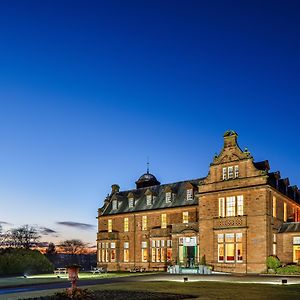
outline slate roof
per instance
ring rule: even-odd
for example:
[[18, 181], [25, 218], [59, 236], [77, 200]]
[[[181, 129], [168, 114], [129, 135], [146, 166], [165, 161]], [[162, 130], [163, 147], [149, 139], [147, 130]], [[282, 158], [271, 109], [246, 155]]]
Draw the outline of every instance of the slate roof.
[[300, 222], [293, 222], [289, 223], [285, 223], [280, 226], [282, 227], [280, 227], [278, 232], [280, 233], [293, 232], [300, 232]]
[[[102, 215], [109, 215], [132, 212], [145, 211], [166, 208], [195, 205], [198, 204], [198, 200], [195, 196], [193, 200], [186, 200], [186, 186], [189, 182], [193, 187], [195, 192], [197, 192], [197, 186], [206, 178], [199, 178], [190, 180], [172, 183], [168, 184], [158, 185], [125, 191], [121, 191], [115, 194], [110, 196], [108, 207], [104, 207]], [[166, 203], [165, 196], [165, 190], [167, 187], [171, 188], [173, 193], [175, 194], [174, 199], [170, 203]], [[152, 202], [152, 205], [147, 205], [146, 200], [146, 196], [145, 194], [148, 189], [153, 193], [154, 199]], [[128, 194], [132, 192], [135, 196], [135, 204], [133, 208], [129, 208]], [[112, 208], [112, 199], [117, 199], [118, 203], [118, 208], [114, 210]]]

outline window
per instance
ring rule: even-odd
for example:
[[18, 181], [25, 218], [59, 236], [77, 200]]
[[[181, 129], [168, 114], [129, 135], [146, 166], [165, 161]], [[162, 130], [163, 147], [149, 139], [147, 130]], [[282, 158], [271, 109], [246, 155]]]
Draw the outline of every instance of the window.
[[142, 262], [147, 262], [148, 260], [148, 254], [147, 241], [143, 241], [141, 247], [142, 245]]
[[186, 194], [186, 200], [188, 201], [192, 201], [193, 199], [193, 189], [187, 189]]
[[129, 262], [129, 242], [124, 242], [124, 262]]
[[226, 180], [227, 178], [227, 168], [225, 167], [224, 166], [222, 176], [223, 180]]
[[226, 200], [226, 216], [235, 216], [235, 197], [233, 196], [231, 197], [227, 197]]
[[219, 217], [225, 217], [225, 198], [219, 198]]
[[146, 195], [146, 202], [147, 206], [148, 206], [152, 205], [152, 195]]
[[129, 222], [128, 218], [124, 218], [124, 232], [128, 232], [129, 230]]
[[283, 218], [285, 223], [287, 220], [287, 204], [288, 203], [284, 202], [284, 217]]
[[237, 215], [242, 216], [243, 216], [243, 195], [239, 195], [241, 196], [237, 196]]
[[145, 230], [147, 230], [147, 216], [142, 216], [142, 228], [143, 232]]
[[165, 196], [166, 203], [170, 203], [172, 200], [172, 193], [171, 192], [167, 192], [166, 191]]
[[108, 221], [108, 232], [112, 232], [112, 221], [110, 218]]
[[172, 248], [172, 240], [167, 240], [167, 246], [168, 248]]
[[167, 226], [167, 215], [165, 214], [161, 214], [161, 228], [166, 228]]
[[218, 262], [226, 262], [230, 263], [237, 262], [241, 262], [243, 261], [242, 250], [242, 233], [229, 233], [225, 234], [218, 234], [217, 236], [218, 250]]
[[142, 248], [147, 248], [147, 241], [143, 241], [142, 244]]
[[112, 203], [112, 207], [113, 205], [112, 209], [115, 210], [119, 207], [118, 206], [117, 204], [118, 204], [117, 200], [113, 200]]
[[130, 198], [129, 199], [129, 208], [133, 208], [134, 206], [134, 198], [132, 197]]
[[293, 237], [293, 262], [298, 263], [300, 262], [300, 236], [298, 237]]
[[153, 247], [151, 251], [151, 261], [154, 262], [156, 261], [156, 248]]
[[229, 166], [231, 167], [228, 167], [228, 179], [232, 179], [233, 177], [233, 166]]
[[116, 260], [116, 249], [115, 249], [116, 247], [115, 242], [111, 242], [110, 249], [111, 247], [110, 254], [110, 260], [111, 262], [115, 262]]
[[277, 206], [276, 208], [277, 204], [276, 206], [277, 202], [276, 204], [277, 200], [276, 202], [276, 197], [274, 196], [273, 195], [272, 204], [273, 217], [276, 217], [276, 212]]
[[237, 164], [234, 169], [235, 171], [234, 177], [237, 178], [239, 177], [239, 167]]
[[172, 260], [172, 248], [167, 248], [167, 262], [171, 262]]
[[183, 212], [183, 223], [188, 223], [189, 221], [189, 217], [188, 212]]

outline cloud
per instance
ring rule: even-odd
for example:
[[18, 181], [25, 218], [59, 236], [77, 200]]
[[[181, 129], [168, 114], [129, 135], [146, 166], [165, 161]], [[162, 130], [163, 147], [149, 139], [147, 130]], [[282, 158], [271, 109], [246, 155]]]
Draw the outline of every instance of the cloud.
[[52, 229], [45, 227], [41, 227], [40, 229], [40, 233], [44, 235], [56, 235], [58, 232]]
[[4, 221], [0, 221], [0, 226], [1, 224], [6, 225], [12, 225], [12, 224]]
[[76, 222], [68, 221], [64, 221], [60, 222], [55, 222], [59, 225], [60, 225], [76, 228], [83, 230], [89, 230], [94, 229], [95, 226], [90, 224]]

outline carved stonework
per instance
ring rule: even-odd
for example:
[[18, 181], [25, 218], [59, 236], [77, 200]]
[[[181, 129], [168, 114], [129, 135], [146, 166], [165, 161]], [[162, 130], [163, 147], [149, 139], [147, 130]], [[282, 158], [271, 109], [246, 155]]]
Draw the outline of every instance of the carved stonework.
[[245, 216], [241, 216], [239, 217], [235, 217], [219, 218], [214, 220], [214, 229], [228, 228], [237, 227], [246, 227], [247, 225], [246, 218]]

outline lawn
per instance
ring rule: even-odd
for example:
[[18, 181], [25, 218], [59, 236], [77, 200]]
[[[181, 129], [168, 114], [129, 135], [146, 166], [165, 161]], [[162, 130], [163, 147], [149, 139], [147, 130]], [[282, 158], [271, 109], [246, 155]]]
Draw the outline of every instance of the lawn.
[[[0, 288], [3, 287], [13, 286], [20, 285], [35, 284], [42, 283], [57, 282], [68, 281], [68, 275], [66, 274], [60, 274], [59, 277], [61, 278], [57, 278], [57, 276], [52, 273], [50, 274], [46, 274], [27, 276], [27, 278], [22, 277], [24, 276], [14, 277], [7, 277], [1, 278], [0, 276]], [[113, 273], [93, 274], [89, 272], [80, 272], [79, 275], [80, 280], [86, 280], [97, 279], [117, 277], [130, 276], [139, 274], [141, 273], [133, 273], [125, 272]]]
[[[300, 285], [288, 285], [284, 286], [280, 285], [243, 283], [213, 282], [189, 282], [185, 283], [181, 282], [128, 282], [124, 283], [119, 283], [90, 286], [88, 288], [92, 290], [113, 290], [134, 291], [155, 292], [159, 292], [191, 295], [195, 296], [199, 299], [205, 300], [212, 299], [222, 299], [227, 300], [231, 299], [256, 300], [288, 300], [299, 299], [300, 291]], [[39, 296], [44, 295], [51, 295], [56, 292], [52, 289], [51, 291], [33, 292], [21, 294], [13, 294], [2, 296], [0, 296], [0, 300], [13, 300]], [[126, 299], [130, 300], [131, 298], [127, 296]]]

